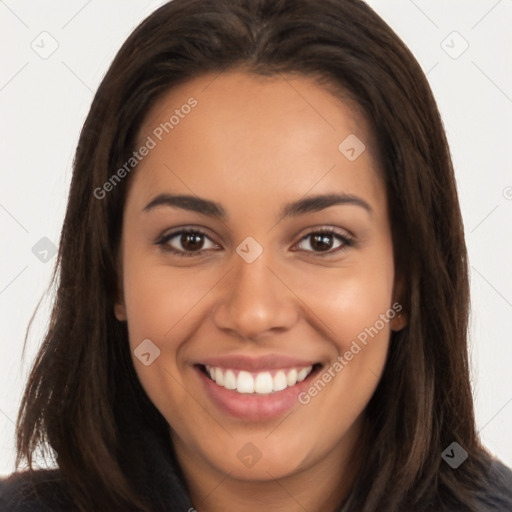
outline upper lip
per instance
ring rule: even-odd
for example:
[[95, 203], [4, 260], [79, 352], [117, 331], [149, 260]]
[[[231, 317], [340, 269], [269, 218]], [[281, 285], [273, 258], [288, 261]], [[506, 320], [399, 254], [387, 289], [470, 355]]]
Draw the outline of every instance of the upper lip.
[[277, 354], [268, 354], [257, 357], [251, 357], [244, 355], [218, 356], [211, 357], [201, 360], [198, 364], [216, 367], [258, 371], [275, 369], [298, 368], [313, 366], [317, 361], [299, 359]]

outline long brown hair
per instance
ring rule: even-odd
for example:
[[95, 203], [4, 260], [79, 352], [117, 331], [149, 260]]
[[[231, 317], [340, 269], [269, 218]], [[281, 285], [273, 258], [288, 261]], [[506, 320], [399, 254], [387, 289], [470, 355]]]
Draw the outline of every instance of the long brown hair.
[[[30, 375], [20, 409], [17, 427], [18, 466], [23, 459], [32, 464], [34, 450], [46, 441], [58, 452], [58, 464], [79, 510], [147, 510], [146, 497], [135, 491], [134, 474], [141, 452], [126, 449], [131, 433], [143, 424], [165, 435], [168, 425], [141, 388], [130, 357], [126, 324], [117, 321], [113, 311], [118, 279], [117, 257], [128, 176], [101, 199], [94, 194], [131, 155], [142, 120], [155, 100], [170, 88], [207, 72], [218, 73], [235, 68], [270, 76], [286, 72], [317, 78], [323, 86], [348, 93], [362, 109], [372, 129], [387, 190], [396, 266], [406, 285], [402, 302], [408, 318], [407, 328], [392, 335], [385, 372], [366, 410], [369, 427], [365, 459], [347, 502], [347, 510], [364, 512], [418, 510], [477, 510], [472, 500], [486, 478], [491, 459], [477, 440], [467, 357], [468, 269], [462, 222], [448, 145], [438, 110], [425, 76], [412, 54], [386, 23], [361, 0], [175, 0], [163, 6], [140, 24], [122, 46], [98, 89], [80, 136], [58, 255], [56, 281], [58, 288], [49, 328]], [[455, 471], [440, 458], [443, 450], [455, 440], [468, 452], [469, 458]]]

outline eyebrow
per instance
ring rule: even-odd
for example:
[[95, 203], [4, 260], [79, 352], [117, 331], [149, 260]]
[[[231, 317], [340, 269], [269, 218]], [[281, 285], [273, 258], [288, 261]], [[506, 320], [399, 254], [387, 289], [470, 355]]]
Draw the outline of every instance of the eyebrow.
[[[353, 205], [361, 207], [371, 215], [374, 211], [366, 201], [359, 197], [351, 194], [339, 193], [341, 194], [328, 194], [309, 196], [294, 202], [285, 204], [280, 213], [279, 220], [282, 220], [287, 217], [295, 217], [306, 213], [317, 212], [332, 206], [339, 205]], [[227, 214], [225, 209], [219, 203], [206, 199], [191, 195], [175, 195], [164, 193], [157, 196], [148, 203], [142, 211], [148, 212], [158, 207], [165, 206], [178, 208], [199, 213], [203, 215], [223, 220], [227, 220]]]

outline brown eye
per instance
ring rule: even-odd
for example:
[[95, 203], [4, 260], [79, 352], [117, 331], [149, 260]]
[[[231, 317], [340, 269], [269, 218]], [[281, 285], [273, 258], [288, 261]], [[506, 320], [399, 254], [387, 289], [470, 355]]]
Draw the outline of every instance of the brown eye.
[[320, 256], [324, 255], [330, 255], [346, 249], [354, 244], [353, 240], [344, 235], [333, 230], [323, 230], [312, 232], [302, 238], [299, 244], [299, 248], [305, 250], [308, 252], [316, 253]]
[[310, 244], [313, 249], [320, 251], [326, 251], [332, 248], [333, 244], [333, 234], [313, 234], [311, 238]]
[[[205, 233], [197, 229], [183, 229], [162, 236], [155, 244], [162, 246], [162, 248], [178, 256], [194, 256], [202, 254], [203, 250], [211, 249], [219, 247]], [[204, 247], [208, 242], [211, 246]]]
[[180, 242], [182, 246], [185, 250], [195, 251], [201, 249], [204, 243], [204, 239], [202, 234], [192, 233], [183, 233], [181, 235]]

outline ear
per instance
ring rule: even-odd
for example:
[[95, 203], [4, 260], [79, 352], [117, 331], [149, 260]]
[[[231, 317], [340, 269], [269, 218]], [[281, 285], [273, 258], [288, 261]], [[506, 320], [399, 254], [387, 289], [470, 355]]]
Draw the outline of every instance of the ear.
[[123, 277], [123, 271], [121, 263], [121, 259], [119, 256], [117, 259], [117, 269], [121, 269], [117, 273], [117, 288], [116, 299], [114, 305], [114, 312], [116, 317], [118, 321], [126, 321], [127, 319], [126, 309], [124, 296]]
[[393, 306], [398, 305], [402, 308], [399, 312], [397, 307], [392, 308], [397, 312], [395, 316], [391, 321], [391, 331], [399, 331], [403, 329], [407, 324], [407, 320], [408, 322], [407, 316], [403, 310], [404, 309], [398, 301], [395, 301]]
[[400, 331], [408, 324], [408, 317], [403, 305], [406, 294], [405, 280], [402, 274], [397, 273], [393, 293], [393, 301], [392, 308], [395, 312], [395, 315], [392, 319], [390, 325], [392, 331]]
[[116, 301], [114, 305], [114, 312], [116, 317], [118, 321], [125, 321], [127, 320], [126, 309], [124, 302], [124, 296], [123, 298], [122, 295]]

